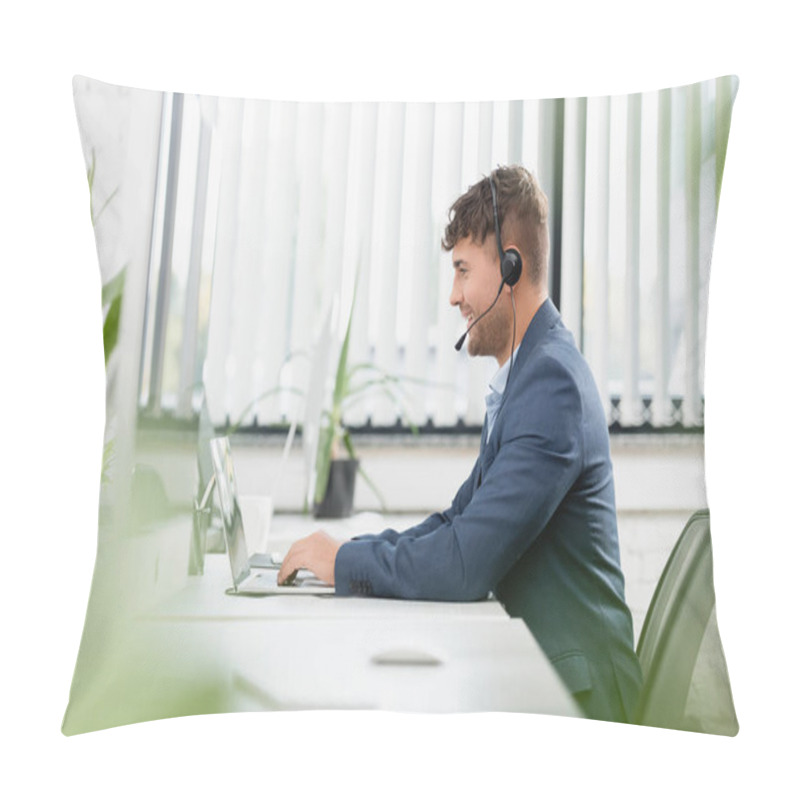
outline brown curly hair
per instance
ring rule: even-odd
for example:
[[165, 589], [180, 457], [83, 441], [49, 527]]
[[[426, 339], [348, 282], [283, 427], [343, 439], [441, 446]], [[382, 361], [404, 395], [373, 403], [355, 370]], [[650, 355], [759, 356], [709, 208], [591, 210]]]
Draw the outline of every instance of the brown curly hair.
[[[545, 279], [549, 254], [548, 211], [548, 199], [531, 173], [520, 165], [503, 167], [499, 166], [491, 173], [497, 192], [498, 215], [501, 222], [501, 238], [504, 243], [512, 242], [517, 245], [528, 268], [530, 280], [537, 285]], [[450, 251], [462, 239], [471, 238], [481, 246], [489, 235], [495, 236], [493, 207], [489, 177], [485, 176], [472, 186], [453, 203], [449, 211], [449, 221], [441, 241], [444, 251]]]

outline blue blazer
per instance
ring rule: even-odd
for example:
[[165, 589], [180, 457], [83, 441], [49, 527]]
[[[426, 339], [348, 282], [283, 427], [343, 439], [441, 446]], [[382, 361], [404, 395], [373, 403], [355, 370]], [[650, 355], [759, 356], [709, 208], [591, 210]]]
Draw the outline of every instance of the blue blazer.
[[340, 546], [335, 563], [336, 594], [453, 601], [479, 600], [492, 591], [510, 615], [522, 618], [588, 717], [632, 722], [641, 685], [641, 671], [634, 651], [631, 615], [624, 599], [624, 581], [620, 566], [613, 478], [607, 424], [602, 404], [590, 370], [550, 300], [545, 301], [533, 318], [515, 356], [501, 406], [488, 441], [485, 427], [479, 457], [448, 509], [401, 533], [391, 530], [355, 539]]

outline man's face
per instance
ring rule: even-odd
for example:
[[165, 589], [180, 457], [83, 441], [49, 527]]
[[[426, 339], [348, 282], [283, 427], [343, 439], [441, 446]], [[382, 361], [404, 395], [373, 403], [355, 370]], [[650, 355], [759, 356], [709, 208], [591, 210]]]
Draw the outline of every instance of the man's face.
[[[490, 235], [481, 246], [471, 238], [459, 240], [453, 249], [452, 254], [454, 273], [450, 304], [458, 307], [468, 326], [490, 307], [496, 296], [501, 282], [499, 259], [494, 239]], [[504, 292], [492, 310], [472, 328], [468, 336], [468, 353], [473, 356], [482, 355], [493, 356], [502, 364], [510, 355], [513, 318], [508, 293]]]

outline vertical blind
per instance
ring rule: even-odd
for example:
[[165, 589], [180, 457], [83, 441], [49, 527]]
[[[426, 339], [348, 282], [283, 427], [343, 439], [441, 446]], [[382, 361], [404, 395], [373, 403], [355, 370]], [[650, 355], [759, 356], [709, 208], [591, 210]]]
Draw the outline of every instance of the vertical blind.
[[[296, 103], [165, 95], [154, 219], [147, 328], [143, 349], [142, 404], [187, 412], [193, 392], [202, 380], [214, 422], [279, 425], [298, 417], [311, 373], [310, 354], [323, 336], [336, 346], [344, 334], [354, 292], [350, 363], [367, 362], [406, 380], [408, 422], [441, 428], [482, 423], [486, 384], [497, 365], [492, 359], [472, 359], [452, 346], [464, 328], [459, 313], [448, 305], [453, 267], [439, 245], [450, 205], [464, 190], [500, 164], [521, 163], [535, 174], [550, 199], [550, 293], [590, 364], [606, 405], [609, 425], [695, 428], [703, 422], [703, 359], [709, 270], [721, 176], [735, 85], [731, 77], [689, 86], [624, 96], [535, 101], [443, 103]], [[348, 414], [349, 425], [395, 425], [399, 407], [379, 391], [364, 397]]]

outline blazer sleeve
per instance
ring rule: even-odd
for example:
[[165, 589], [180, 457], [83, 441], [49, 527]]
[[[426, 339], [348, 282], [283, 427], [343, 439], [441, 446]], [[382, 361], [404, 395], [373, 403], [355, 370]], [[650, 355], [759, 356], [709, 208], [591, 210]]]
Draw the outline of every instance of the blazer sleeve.
[[[497, 584], [540, 533], [580, 473], [582, 456], [582, 417], [580, 392], [569, 370], [553, 357], [537, 362], [536, 380], [524, 385], [526, 375], [515, 376], [523, 383], [517, 386], [504, 411], [505, 421], [492, 459], [479, 462], [447, 512], [430, 517], [409, 535], [397, 534], [347, 542], [338, 551], [335, 566], [336, 594], [358, 594], [415, 599], [458, 601], [483, 599]], [[482, 470], [480, 485], [472, 491], [477, 479], [476, 470]]]

